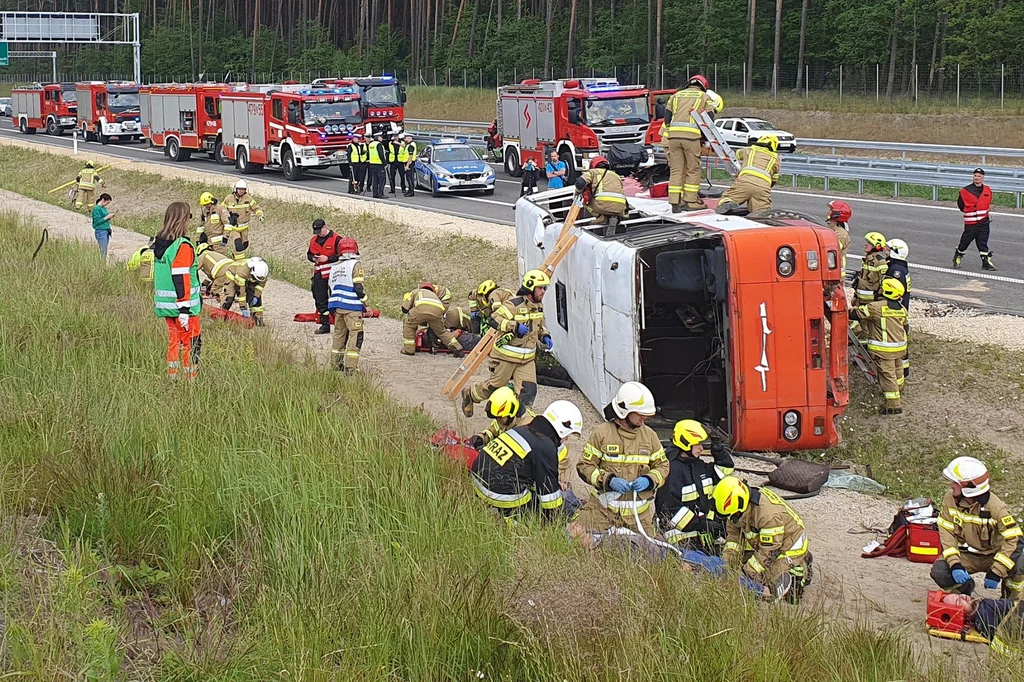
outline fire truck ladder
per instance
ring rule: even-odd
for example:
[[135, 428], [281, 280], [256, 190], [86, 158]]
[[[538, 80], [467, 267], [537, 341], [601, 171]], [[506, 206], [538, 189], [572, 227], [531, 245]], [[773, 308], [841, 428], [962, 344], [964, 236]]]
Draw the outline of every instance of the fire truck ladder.
[[741, 170], [740, 164], [732, 149], [723, 137], [708, 113], [704, 111], [692, 111], [692, 117], [708, 142], [715, 155], [725, 163], [731, 175], [735, 177]]
[[848, 346], [850, 355], [853, 357], [855, 363], [864, 373], [871, 383], [878, 383], [877, 367], [874, 362], [857, 336], [851, 327], [848, 331], [849, 342]]

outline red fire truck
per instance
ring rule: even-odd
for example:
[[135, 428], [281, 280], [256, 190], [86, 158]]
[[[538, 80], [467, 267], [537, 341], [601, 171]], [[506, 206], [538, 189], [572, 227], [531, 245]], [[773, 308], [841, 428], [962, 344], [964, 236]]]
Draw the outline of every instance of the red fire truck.
[[78, 106], [78, 126], [87, 141], [97, 140], [105, 145], [113, 137], [123, 140], [139, 139], [141, 135], [141, 124], [139, 87], [136, 83], [92, 81], [76, 84]]
[[519, 84], [504, 86], [498, 90], [497, 125], [502, 141], [502, 153], [506, 172], [512, 176], [521, 176], [523, 163], [531, 158], [543, 168], [546, 152], [556, 151], [569, 169], [568, 180], [572, 181], [578, 173], [588, 168], [590, 159], [598, 155], [606, 156], [616, 169], [653, 166], [653, 151], [648, 139], [650, 116], [648, 104], [649, 90], [643, 85], [621, 85], [615, 80], [589, 79], [567, 79], [548, 81], [528, 79]]
[[407, 98], [405, 88], [394, 76], [353, 78], [361, 97], [363, 119], [366, 126], [366, 133], [371, 135], [378, 133], [395, 136], [404, 131], [404, 105]]
[[226, 92], [244, 90], [246, 86], [231, 86], [224, 84], [205, 83], [184, 85], [158, 85], [144, 86], [140, 90], [141, 128], [143, 138], [147, 138], [153, 147], [162, 147], [166, 156], [175, 161], [188, 160], [193, 151], [208, 153], [210, 157], [223, 163], [225, 159], [222, 148], [221, 113], [219, 95]]
[[361, 126], [360, 97], [353, 84], [336, 80], [327, 87], [295, 84], [250, 86], [247, 92], [222, 92], [223, 154], [244, 174], [254, 173], [265, 166], [281, 167], [286, 180], [298, 180], [305, 170], [340, 166], [343, 177], [348, 174], [348, 145]]
[[30, 88], [12, 89], [12, 119], [23, 134], [34, 134], [37, 129], [45, 129], [49, 135], [62, 135], [65, 130], [75, 128], [77, 120], [77, 106], [75, 86], [73, 83], [51, 83], [49, 84], [36, 84]]

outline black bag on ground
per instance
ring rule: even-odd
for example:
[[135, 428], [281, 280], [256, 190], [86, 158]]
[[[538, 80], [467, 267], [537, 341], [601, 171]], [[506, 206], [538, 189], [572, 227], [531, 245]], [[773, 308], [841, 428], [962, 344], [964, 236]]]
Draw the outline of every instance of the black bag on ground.
[[806, 494], [818, 491], [828, 479], [830, 470], [829, 466], [803, 460], [787, 459], [768, 475], [768, 480], [772, 486], [800, 494]]

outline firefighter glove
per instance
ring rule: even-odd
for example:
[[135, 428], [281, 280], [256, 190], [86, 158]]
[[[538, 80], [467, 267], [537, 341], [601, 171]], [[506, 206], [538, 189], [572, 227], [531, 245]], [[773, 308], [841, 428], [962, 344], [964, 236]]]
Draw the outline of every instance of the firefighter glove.
[[550, 335], [546, 335], [541, 338], [541, 342], [549, 352], [554, 347]]
[[630, 486], [633, 491], [638, 492], [642, 492], [649, 489], [651, 486], [651, 481], [649, 477], [645, 476], [641, 476], [631, 482]]
[[588, 184], [584, 178], [578, 177], [575, 181], [574, 185], [577, 192], [581, 192], [585, 190]]
[[519, 322], [516, 327], [515, 334], [516, 338], [522, 338], [526, 336], [529, 332], [529, 327], [525, 323]]
[[970, 579], [970, 575], [967, 571], [962, 568], [957, 568], [952, 571], [952, 577], [956, 584], [962, 584], [968, 582]]
[[472, 435], [468, 440], [468, 444], [471, 448], [475, 449], [479, 449], [484, 446], [483, 438], [479, 435]]
[[244, 309], [240, 311], [243, 318], [248, 318], [252, 315], [251, 314], [249, 310]]
[[474, 321], [480, 320], [481, 318], [481, 313], [478, 311], [474, 311], [470, 313], [470, 319]]
[[620, 493], [626, 493], [632, 490], [630, 482], [629, 482], [622, 478], [618, 477], [613, 477], [609, 483], [609, 488], [613, 491]]
[[1000, 583], [1000, 578], [992, 573], [988, 573], [985, 578], [984, 583], [984, 587], [987, 589], [993, 590], [998, 588]]
[[766, 596], [766, 588], [757, 581], [745, 575], [741, 575], [739, 581], [742, 587], [761, 596]]

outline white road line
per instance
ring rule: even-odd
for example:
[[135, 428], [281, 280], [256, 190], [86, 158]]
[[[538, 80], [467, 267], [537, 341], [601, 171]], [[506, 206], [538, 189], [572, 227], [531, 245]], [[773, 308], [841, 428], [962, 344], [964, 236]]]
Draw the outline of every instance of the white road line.
[[[960, 212], [958, 208], [954, 206], [944, 206], [884, 200], [880, 199], [871, 199], [847, 196], [843, 195], [842, 198], [847, 201], [854, 201], [865, 203], [878, 204], [935, 210]], [[786, 195], [819, 198], [829, 200], [836, 199], [838, 195], [829, 195], [806, 192], [802, 192], [773, 189], [773, 194], [782, 194]], [[991, 211], [990, 215], [1024, 219], [1024, 214], [1008, 213]]]
[[[922, 270], [960, 276], [973, 279], [982, 279], [1024, 285], [1024, 279], [1021, 279], [976, 272], [966, 272], [962, 270], [919, 264], [909, 264], [910, 270]], [[852, 254], [848, 254], [846, 258], [850, 259], [863, 260], [862, 256]]]

